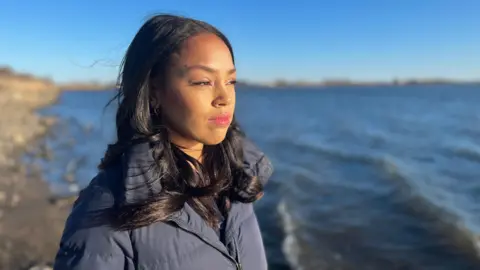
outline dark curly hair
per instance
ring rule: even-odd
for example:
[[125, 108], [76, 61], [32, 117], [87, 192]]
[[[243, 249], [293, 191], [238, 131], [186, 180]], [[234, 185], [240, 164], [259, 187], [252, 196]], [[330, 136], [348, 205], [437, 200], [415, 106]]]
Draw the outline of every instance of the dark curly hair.
[[[232, 201], [247, 203], [255, 201], [264, 190], [258, 178], [247, 175], [244, 168], [242, 141], [245, 136], [234, 118], [224, 140], [218, 145], [205, 145], [202, 164], [186, 154], [168, 139], [168, 134], [153, 100], [153, 94], [150, 86], [153, 78], [162, 78], [168, 66], [171, 54], [177, 52], [188, 38], [203, 33], [212, 33], [222, 39], [229, 49], [233, 60], [234, 56], [230, 42], [220, 31], [206, 22], [174, 15], [155, 15], [145, 22], [133, 39], [122, 62], [118, 80], [119, 89], [114, 99], [118, 101], [118, 108], [116, 118], [117, 141], [109, 146], [98, 168], [104, 169], [118, 163], [131, 146], [139, 142], [149, 142], [155, 161], [154, 170], [159, 179], [152, 179], [148, 185], [158, 185], [159, 181], [163, 189], [156, 194], [152, 194], [145, 200], [121, 204], [116, 207], [113, 215], [115, 223], [119, 228], [132, 229], [168, 219], [170, 215], [179, 210], [187, 203], [212, 227], [218, 227], [221, 215], [227, 213]], [[198, 172], [196, 174], [190, 164], [194, 165]], [[215, 209], [220, 209], [220, 213]]]

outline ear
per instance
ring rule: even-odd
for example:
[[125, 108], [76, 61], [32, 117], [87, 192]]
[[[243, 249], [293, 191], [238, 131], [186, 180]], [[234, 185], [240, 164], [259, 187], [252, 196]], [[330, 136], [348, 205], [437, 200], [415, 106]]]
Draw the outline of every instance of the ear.
[[161, 107], [161, 98], [160, 100], [158, 92], [154, 91], [153, 93], [152, 91], [151, 98], [151, 103], [152, 107], [157, 108]]
[[157, 108], [161, 106], [161, 99], [160, 95], [161, 91], [160, 85], [157, 80], [152, 79], [151, 81], [150, 79], [149, 86], [150, 98], [152, 103], [152, 107]]

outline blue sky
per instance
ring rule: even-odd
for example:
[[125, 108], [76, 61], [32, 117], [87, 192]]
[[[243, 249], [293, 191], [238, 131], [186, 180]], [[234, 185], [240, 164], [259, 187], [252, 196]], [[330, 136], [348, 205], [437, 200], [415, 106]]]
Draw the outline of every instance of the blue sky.
[[149, 16], [158, 12], [167, 12], [190, 16], [210, 22], [221, 30], [231, 39], [235, 51], [240, 78], [263, 82], [279, 79], [316, 81], [331, 78], [348, 78], [358, 80], [388, 80], [396, 77], [400, 78], [445, 77], [463, 79], [480, 78], [480, 0], [368, 0], [304, 1], [300, 0], [268, 1], [175, 1], [171, 0], [141, 1], [92, 1], [62, 1], [58, 0], [42, 1], [25, 1], [5, 0], [0, 7], [0, 65], [9, 65], [18, 70], [52, 78], [59, 82], [74, 80], [93, 80], [108, 81], [116, 78], [118, 66], [129, 43], [140, 26]]

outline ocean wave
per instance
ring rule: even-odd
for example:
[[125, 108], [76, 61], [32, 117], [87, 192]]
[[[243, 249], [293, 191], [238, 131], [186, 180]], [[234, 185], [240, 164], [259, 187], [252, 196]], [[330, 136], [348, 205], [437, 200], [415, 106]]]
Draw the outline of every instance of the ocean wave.
[[[295, 151], [317, 155], [342, 163], [354, 163], [371, 167], [377, 170], [394, 184], [400, 207], [409, 209], [415, 216], [430, 226], [429, 229], [434, 230], [444, 236], [449, 243], [464, 253], [469, 254], [476, 259], [480, 258], [480, 237], [477, 232], [462, 211], [449, 204], [448, 200], [442, 200], [442, 196], [448, 196], [448, 190], [443, 190], [424, 177], [429, 174], [419, 174], [417, 168], [403, 160], [390, 155], [382, 154], [366, 154], [359, 152], [353, 152], [323, 145], [319, 143], [309, 145], [300, 141], [289, 143], [277, 139], [276, 143], [280, 143], [285, 147], [294, 147], [296, 150], [286, 149], [287, 153]], [[295, 225], [284, 204], [279, 206], [279, 212], [284, 222], [286, 237], [284, 241], [284, 250], [289, 262], [293, 265], [299, 263], [298, 257], [300, 246], [294, 232]], [[295, 173], [306, 177], [314, 182], [318, 179], [317, 170], [313, 172], [304, 168], [290, 164], [288, 168], [294, 169]], [[312, 183], [307, 186], [316, 186]]]
[[[459, 136], [463, 136], [475, 141], [479, 140], [480, 136], [480, 130], [477, 125], [474, 126], [465, 126], [461, 128], [458, 129], [457, 134]], [[480, 120], [480, 116], [477, 116], [479, 120]]]
[[277, 206], [277, 212], [279, 213], [283, 226], [285, 236], [282, 245], [282, 250], [288, 262], [293, 269], [298, 270], [304, 270], [301, 264], [300, 253], [300, 245], [295, 233], [296, 225], [292, 217], [287, 209], [286, 203], [283, 199]]
[[[426, 184], [426, 181], [421, 180], [422, 176], [418, 174], [415, 170], [399, 160], [392, 157], [384, 157], [382, 161], [380, 169], [389, 179], [394, 180], [400, 194], [402, 202], [415, 214], [424, 220], [433, 221], [432, 228], [443, 234], [452, 244], [477, 258], [480, 258], [480, 237], [471, 226], [467, 225], [468, 221], [466, 217], [462, 215], [460, 209], [456, 209], [447, 202], [447, 199], [439, 199], [440, 196], [435, 196], [435, 187]], [[447, 192], [438, 191], [445, 197]]]
[[327, 158], [332, 159], [343, 161], [355, 162], [369, 164], [376, 164], [381, 162], [377, 157], [373, 155], [360, 152], [354, 152], [350, 150], [345, 150], [329, 146], [325, 143], [323, 143], [319, 140], [315, 142], [303, 142], [298, 140], [294, 141], [287, 139], [282, 138], [274, 140], [273, 145], [280, 145], [283, 147], [287, 147], [292, 146], [296, 151], [303, 152], [314, 152], [323, 156]]
[[457, 157], [466, 159], [472, 161], [476, 162], [480, 162], [480, 147], [476, 145], [464, 145], [462, 146], [454, 146], [446, 148], [447, 153]]
[[[291, 209], [287, 199], [283, 198], [277, 206], [277, 213], [279, 214], [284, 233], [284, 238], [282, 244], [282, 250], [290, 267], [295, 270], [326, 269], [333, 269], [344, 270], [359, 269], [352, 265], [344, 255], [336, 249], [331, 239], [321, 237], [317, 239], [319, 230], [318, 228], [312, 228], [308, 226], [309, 220], [304, 220], [301, 216], [296, 214], [297, 208]], [[334, 229], [330, 232], [335, 235]], [[316, 220], [316, 223], [320, 221]]]

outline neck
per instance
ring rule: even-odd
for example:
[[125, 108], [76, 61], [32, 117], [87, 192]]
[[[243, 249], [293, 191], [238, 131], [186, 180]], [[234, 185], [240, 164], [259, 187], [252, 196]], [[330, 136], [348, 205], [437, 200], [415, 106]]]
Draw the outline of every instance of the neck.
[[174, 132], [172, 132], [168, 135], [170, 136], [170, 141], [186, 154], [200, 162], [201, 162], [203, 151], [204, 145], [201, 143], [193, 140], [189, 140], [182, 137], [178, 134]]
[[202, 161], [203, 148], [203, 144], [196, 145], [192, 146], [186, 146], [173, 142], [176, 146], [186, 154], [200, 162]]

